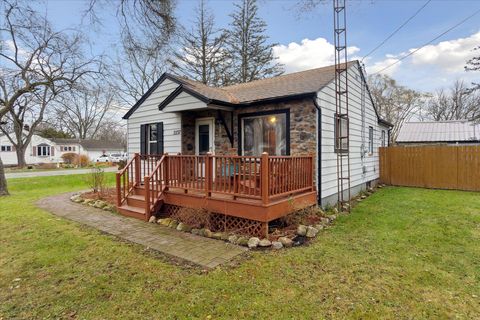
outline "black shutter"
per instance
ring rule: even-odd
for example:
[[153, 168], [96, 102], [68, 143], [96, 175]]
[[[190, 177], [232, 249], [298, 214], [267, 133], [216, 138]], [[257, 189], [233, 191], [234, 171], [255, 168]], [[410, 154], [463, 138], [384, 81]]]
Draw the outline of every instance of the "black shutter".
[[159, 154], [163, 154], [164, 152], [164, 133], [163, 122], [159, 122], [158, 124], [157, 122], [157, 153]]
[[147, 151], [146, 144], [146, 125], [141, 125], [140, 128], [140, 153], [142, 154], [146, 154], [146, 149]]

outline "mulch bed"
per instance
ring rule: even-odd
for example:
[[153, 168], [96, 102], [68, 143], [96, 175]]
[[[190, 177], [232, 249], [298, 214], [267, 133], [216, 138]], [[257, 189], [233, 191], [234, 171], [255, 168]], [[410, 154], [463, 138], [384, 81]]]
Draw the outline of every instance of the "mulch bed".
[[116, 205], [116, 188], [108, 188], [104, 190], [102, 191], [104, 192], [92, 192], [94, 191], [86, 192], [81, 194], [81, 197], [85, 199], [102, 200], [114, 206]]

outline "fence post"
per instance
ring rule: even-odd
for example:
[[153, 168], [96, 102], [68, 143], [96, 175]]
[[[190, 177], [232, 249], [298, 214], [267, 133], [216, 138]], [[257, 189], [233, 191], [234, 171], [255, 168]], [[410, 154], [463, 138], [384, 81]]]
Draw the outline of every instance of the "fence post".
[[169, 168], [169, 162], [168, 153], [165, 153], [164, 156], [165, 156], [163, 166], [163, 177], [165, 190], [168, 190], [169, 180], [169, 174], [168, 176]]
[[264, 204], [268, 204], [269, 200], [269, 157], [268, 153], [264, 152], [263, 152], [261, 156], [261, 164], [260, 168], [261, 172], [261, 189], [262, 203]]
[[120, 207], [121, 205], [122, 194], [121, 193], [121, 175], [118, 171], [116, 174], [116, 182], [117, 200], [117, 207]]
[[139, 153], [135, 153], [134, 155], [134, 159], [135, 175], [135, 185], [139, 185], [140, 183], [140, 174], [141, 169], [140, 162], [140, 157]]
[[213, 160], [212, 153], [208, 152], [206, 157], [205, 166], [205, 181], [206, 183], [205, 187], [206, 197], [210, 197], [211, 196], [212, 184], [212, 174]]
[[149, 176], [145, 176], [144, 178], [145, 196], [145, 212], [146, 220], [147, 222], [150, 218], [150, 199], [151, 195], [150, 184], [150, 180]]

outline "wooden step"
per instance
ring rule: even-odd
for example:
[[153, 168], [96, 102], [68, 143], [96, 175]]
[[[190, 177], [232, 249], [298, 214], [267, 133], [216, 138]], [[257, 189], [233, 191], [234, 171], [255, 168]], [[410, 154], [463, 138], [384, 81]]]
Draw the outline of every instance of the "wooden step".
[[130, 206], [141, 208], [144, 208], [145, 206], [145, 196], [143, 195], [132, 194], [127, 196], [127, 204]]
[[133, 206], [131, 206], [127, 204], [123, 204], [123, 205], [117, 208], [120, 213], [126, 216], [127, 216], [143, 220], [146, 220], [145, 210], [146, 209]]

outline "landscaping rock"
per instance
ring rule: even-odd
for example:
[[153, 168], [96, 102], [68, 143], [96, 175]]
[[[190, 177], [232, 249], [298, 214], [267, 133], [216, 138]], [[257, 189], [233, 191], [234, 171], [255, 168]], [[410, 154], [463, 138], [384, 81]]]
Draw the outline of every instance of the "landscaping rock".
[[260, 241], [260, 239], [256, 237], [251, 237], [248, 241], [247, 246], [250, 248], [256, 248], [258, 245]]
[[246, 237], [242, 236], [237, 239], [236, 244], [243, 246], [247, 246], [249, 241], [250, 240]]
[[171, 228], [176, 228], [178, 226], [179, 222], [175, 220], [172, 220], [168, 226]]
[[164, 219], [159, 219], [158, 218], [157, 223], [162, 225], [167, 226], [169, 225], [172, 219], [170, 218], [162, 218]]
[[90, 205], [90, 203], [94, 203], [96, 201], [93, 199], [86, 199], [85, 198], [84, 203]]
[[283, 248], [283, 244], [281, 242], [277, 241], [273, 241], [272, 244], [272, 249], [278, 250]]
[[181, 222], [178, 224], [176, 229], [179, 231], [185, 232], [189, 232], [193, 229], [190, 226], [184, 223]]
[[324, 225], [318, 224], [314, 226], [316, 227], [315, 228], [320, 231], [320, 230], [324, 229]]
[[228, 241], [231, 243], [235, 244], [238, 239], [238, 236], [236, 235], [232, 235], [228, 237]]
[[277, 240], [285, 247], [292, 247], [293, 245], [293, 240], [289, 239], [291, 238], [285, 237], [281, 237]]
[[267, 239], [263, 239], [259, 241], [258, 246], [263, 247], [270, 247], [272, 245], [271, 241], [270, 241]]
[[365, 199], [368, 197], [365, 195], [361, 195], [360, 199], [361, 197], [361, 199]]
[[108, 206], [103, 207], [103, 210], [108, 211], [114, 211], [115, 207], [111, 205], [106, 205]]
[[92, 205], [96, 208], [103, 209], [103, 207], [107, 204], [104, 201], [98, 200]]
[[200, 229], [194, 228], [191, 230], [191, 233], [195, 235], [199, 235]]
[[212, 231], [208, 229], [204, 229], [204, 236], [210, 238], [214, 237], [213, 236], [213, 232]]
[[222, 233], [221, 240], [228, 241], [230, 236], [228, 233]]
[[307, 227], [306, 237], [310, 238], [314, 238], [317, 234], [319, 230], [314, 227], [310, 226]]
[[152, 216], [150, 217], [148, 222], [151, 223], [156, 223], [156, 217], [154, 216]]
[[216, 232], [212, 234], [212, 238], [219, 240], [221, 240], [224, 235], [222, 235], [224, 234], [220, 232]]
[[299, 225], [297, 228], [297, 229], [296, 233], [301, 236], [305, 236], [307, 231], [307, 227], [303, 225]]
[[320, 220], [321, 223], [325, 225], [329, 223], [330, 222], [329, 218], [323, 217], [321, 217]]
[[337, 219], [337, 215], [331, 215], [330, 214], [329, 219], [331, 222], [336, 220]]

